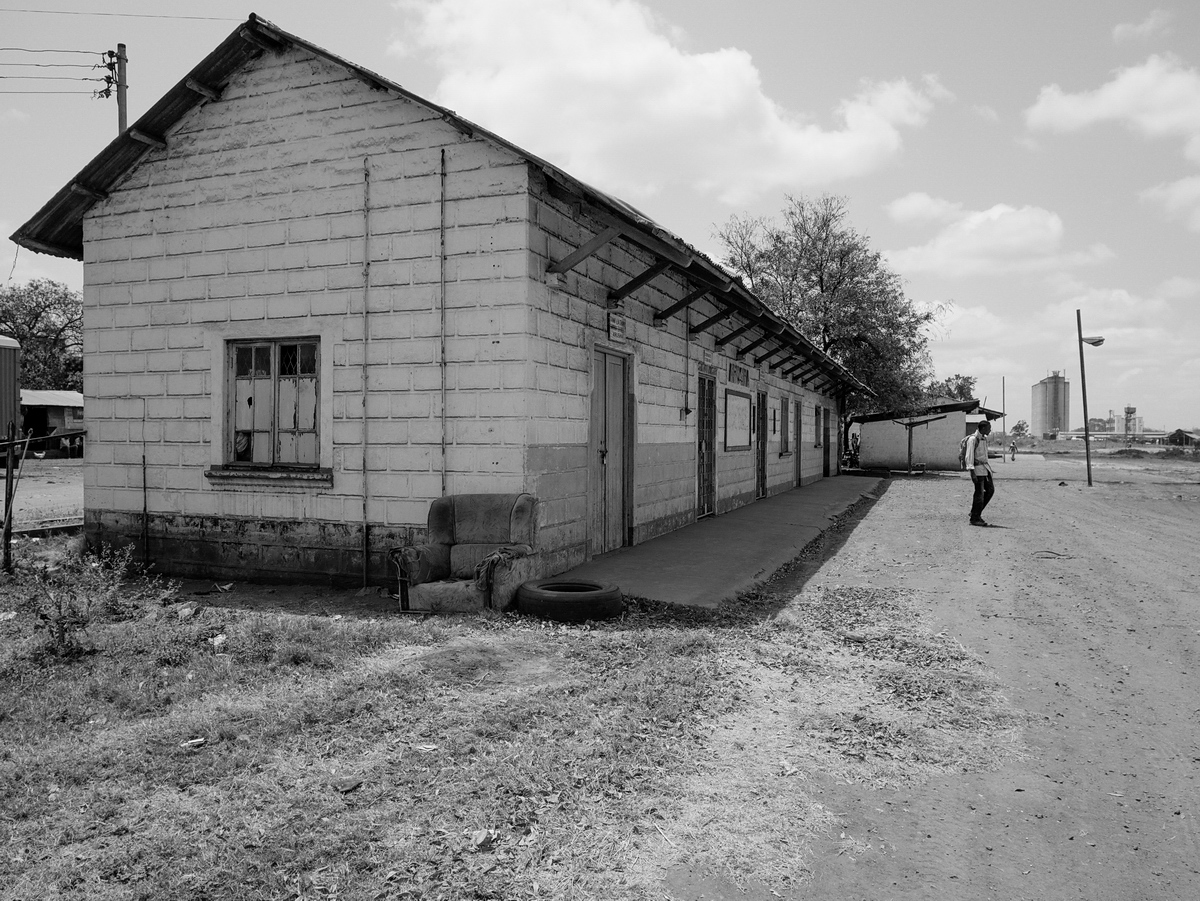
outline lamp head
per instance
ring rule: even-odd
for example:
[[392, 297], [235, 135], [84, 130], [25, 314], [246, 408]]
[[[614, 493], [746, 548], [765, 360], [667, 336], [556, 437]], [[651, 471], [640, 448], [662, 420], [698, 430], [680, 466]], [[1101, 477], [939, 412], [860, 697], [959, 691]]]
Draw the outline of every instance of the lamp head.
[[1093, 337], [1085, 337], [1081, 338], [1082, 342], [1095, 347], [1101, 346], [1105, 341], [1104, 337], [1097, 336]]

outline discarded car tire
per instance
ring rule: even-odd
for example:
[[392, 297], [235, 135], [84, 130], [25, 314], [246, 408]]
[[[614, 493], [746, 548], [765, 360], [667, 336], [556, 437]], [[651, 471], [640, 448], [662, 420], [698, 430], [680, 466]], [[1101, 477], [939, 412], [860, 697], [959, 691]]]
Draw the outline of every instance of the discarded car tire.
[[526, 582], [519, 587], [517, 593], [517, 608], [520, 613], [565, 622], [579, 622], [611, 618], [620, 615], [623, 605], [622, 592], [614, 585], [579, 579], [552, 578]]

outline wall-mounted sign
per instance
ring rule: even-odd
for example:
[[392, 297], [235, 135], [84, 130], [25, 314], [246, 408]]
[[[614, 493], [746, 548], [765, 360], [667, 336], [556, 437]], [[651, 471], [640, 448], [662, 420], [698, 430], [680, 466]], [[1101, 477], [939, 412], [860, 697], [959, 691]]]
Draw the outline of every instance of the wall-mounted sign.
[[698, 363], [698, 369], [699, 375], [715, 379], [717, 375], [717, 369], [715, 366], [705, 363]]
[[616, 310], [610, 310], [608, 313], [608, 340], [616, 342], [624, 342], [627, 340], [626, 331], [626, 318], [623, 312]]
[[749, 372], [746, 368], [730, 362], [728, 370], [728, 383], [738, 385], [749, 386]]
[[752, 424], [751, 420], [752, 402], [750, 395], [735, 391], [726, 390], [725, 397], [724, 442], [726, 451], [750, 449], [752, 440]]

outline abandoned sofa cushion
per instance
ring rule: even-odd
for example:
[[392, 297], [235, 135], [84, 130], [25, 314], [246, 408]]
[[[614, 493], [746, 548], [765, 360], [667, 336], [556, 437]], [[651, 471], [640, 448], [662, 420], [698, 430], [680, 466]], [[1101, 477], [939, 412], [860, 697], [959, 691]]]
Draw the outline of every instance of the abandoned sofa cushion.
[[521, 544], [534, 545], [535, 515], [535, 499], [529, 494], [464, 494], [449, 497], [453, 504], [453, 544]]

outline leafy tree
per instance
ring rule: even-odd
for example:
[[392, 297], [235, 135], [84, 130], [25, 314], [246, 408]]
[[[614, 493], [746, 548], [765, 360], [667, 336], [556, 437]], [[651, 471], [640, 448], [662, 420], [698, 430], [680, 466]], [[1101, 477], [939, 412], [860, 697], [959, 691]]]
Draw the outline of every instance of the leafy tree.
[[724, 252], [723, 263], [742, 277], [747, 286], [770, 308], [872, 389], [878, 398], [851, 395], [847, 405], [850, 412], [871, 409], [909, 410], [923, 403], [931, 372], [926, 329], [939, 318], [942, 310], [918, 308], [905, 294], [901, 278], [890, 269], [880, 253], [871, 249], [867, 238], [848, 224], [845, 198], [829, 195], [813, 198], [788, 196], [779, 223], [760, 217], [733, 217], [716, 233]]
[[1010, 434], [1014, 439], [1019, 438], [1026, 438], [1029, 434], [1029, 426], [1026, 420], [1019, 420], [1010, 430]]
[[0, 333], [15, 339], [21, 344], [21, 388], [49, 390], [82, 390], [82, 303], [80, 295], [63, 284], [46, 279], [35, 279], [25, 284], [0, 288]]
[[955, 373], [948, 378], [938, 381], [931, 382], [927, 388], [927, 393], [931, 401], [940, 397], [949, 398], [953, 400], [966, 401], [975, 399], [976, 378]]

